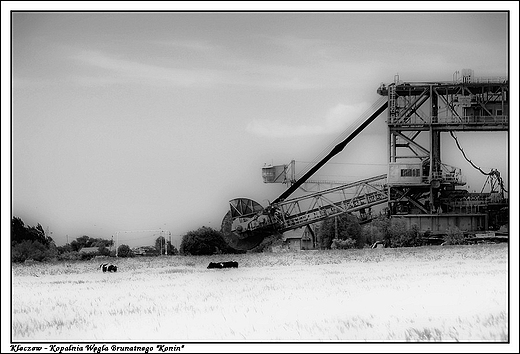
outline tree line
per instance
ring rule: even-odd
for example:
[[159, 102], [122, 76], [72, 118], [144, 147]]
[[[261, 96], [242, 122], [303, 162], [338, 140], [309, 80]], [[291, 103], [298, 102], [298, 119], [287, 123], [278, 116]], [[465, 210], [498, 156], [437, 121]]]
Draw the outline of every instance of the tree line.
[[[316, 241], [316, 249], [337, 249], [360, 248], [368, 247], [377, 242], [382, 243], [386, 247], [411, 247], [423, 245], [429, 236], [428, 232], [422, 233], [416, 225], [408, 226], [403, 219], [393, 219], [383, 216], [374, 220], [368, 225], [360, 225], [358, 218], [351, 214], [344, 214], [319, 223], [315, 229]], [[26, 225], [19, 217], [13, 217], [11, 227], [11, 258], [13, 262], [23, 262], [29, 259], [38, 261], [51, 260], [83, 260], [98, 256], [116, 256], [116, 251], [113, 247], [113, 241], [100, 238], [94, 238], [84, 235], [63, 246], [56, 246], [54, 241], [50, 236], [46, 235], [41, 225], [33, 226]], [[231, 248], [225, 241], [221, 232], [208, 227], [202, 227], [184, 234], [178, 250], [162, 236], [157, 237], [154, 246], [140, 247], [138, 253], [125, 244], [119, 245], [117, 249], [117, 257], [133, 257], [137, 255], [153, 256], [162, 255], [203, 255], [245, 253]], [[262, 252], [269, 251], [273, 245], [283, 245], [282, 235], [274, 235], [267, 238], [259, 245], [248, 252]], [[464, 234], [456, 228], [449, 228], [444, 241], [450, 244], [464, 244]], [[80, 252], [85, 247], [97, 248], [96, 252], [88, 253]]]
[[[12, 262], [23, 262], [27, 260], [41, 261], [58, 260], [87, 260], [99, 256], [116, 257], [116, 252], [113, 240], [109, 240], [101, 238], [95, 238], [84, 235], [79, 237], [63, 246], [57, 246], [52, 238], [44, 232], [43, 227], [39, 223], [35, 226], [26, 225], [20, 217], [12, 217], [11, 228], [11, 258]], [[155, 247], [146, 247], [146, 256], [156, 256], [161, 254], [176, 255], [179, 251], [168, 241], [167, 243], [163, 236], [159, 236], [155, 241]], [[134, 252], [127, 244], [122, 244], [117, 247], [117, 257], [131, 257], [135, 256]], [[88, 252], [81, 252], [85, 248], [95, 249]]]

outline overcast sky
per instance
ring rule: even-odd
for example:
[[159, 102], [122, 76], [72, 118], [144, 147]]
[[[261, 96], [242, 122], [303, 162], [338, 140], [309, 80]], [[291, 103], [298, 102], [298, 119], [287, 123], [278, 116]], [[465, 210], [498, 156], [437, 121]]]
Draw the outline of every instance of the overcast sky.
[[[282, 192], [285, 186], [263, 184], [260, 169], [265, 163], [282, 164], [295, 160], [304, 163], [312, 160], [361, 114], [380, 98], [375, 91], [382, 82], [391, 83], [397, 73], [402, 81], [451, 81], [456, 70], [473, 69], [476, 77], [508, 76], [508, 18], [506, 13], [272, 13], [75, 13], [14, 13], [12, 19], [12, 213], [27, 224], [48, 227], [59, 246], [82, 235], [109, 238], [120, 230], [167, 229], [176, 237], [204, 225], [219, 229], [230, 199], [247, 196], [265, 206]], [[327, 176], [354, 180], [387, 172], [386, 112], [347, 147], [335, 164], [328, 165]], [[508, 134], [504, 133], [457, 133], [467, 155], [485, 171], [496, 167], [508, 181]], [[462, 168], [471, 191], [481, 189], [485, 179], [464, 160], [448, 133], [442, 136], [442, 158], [445, 163]], [[130, 239], [131, 247], [149, 241]]]

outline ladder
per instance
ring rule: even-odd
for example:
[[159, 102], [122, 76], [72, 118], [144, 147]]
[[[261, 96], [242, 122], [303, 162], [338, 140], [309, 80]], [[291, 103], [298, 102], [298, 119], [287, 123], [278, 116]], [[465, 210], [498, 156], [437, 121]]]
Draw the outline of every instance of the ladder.
[[392, 124], [396, 121], [397, 115], [397, 100], [396, 87], [399, 81], [399, 76], [395, 74], [394, 79], [394, 83], [389, 85], [389, 109], [390, 123], [393, 123]]

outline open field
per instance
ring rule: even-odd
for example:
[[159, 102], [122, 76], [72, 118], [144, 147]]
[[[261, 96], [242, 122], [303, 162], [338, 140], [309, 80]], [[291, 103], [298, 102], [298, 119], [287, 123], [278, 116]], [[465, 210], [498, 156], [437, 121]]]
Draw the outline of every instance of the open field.
[[[487, 245], [348, 250], [312, 251], [196, 257], [170, 256], [150, 258], [111, 259], [119, 268], [118, 273], [102, 273], [99, 269], [100, 260], [72, 263], [12, 265], [12, 340], [17, 341], [100, 341], [121, 340], [178, 342], [183, 341], [355, 341], [508, 341], [508, 244]], [[239, 262], [239, 269], [205, 269], [209, 262], [235, 260]]]

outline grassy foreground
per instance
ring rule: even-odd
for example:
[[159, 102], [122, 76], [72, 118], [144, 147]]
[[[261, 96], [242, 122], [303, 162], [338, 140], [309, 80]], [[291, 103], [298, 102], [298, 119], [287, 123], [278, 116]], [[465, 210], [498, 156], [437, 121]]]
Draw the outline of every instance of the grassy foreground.
[[[101, 260], [26, 265], [17, 263], [12, 266], [12, 339], [16, 341], [109, 341], [113, 340], [178, 342], [183, 341], [403, 341], [508, 341], [508, 249], [506, 244], [486, 245], [381, 249], [310, 251], [197, 257], [171, 256], [109, 260], [120, 268], [117, 273], [102, 273], [98, 268]], [[205, 269], [209, 262], [235, 260], [239, 262], [239, 269]]]

